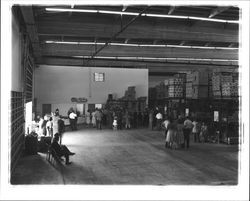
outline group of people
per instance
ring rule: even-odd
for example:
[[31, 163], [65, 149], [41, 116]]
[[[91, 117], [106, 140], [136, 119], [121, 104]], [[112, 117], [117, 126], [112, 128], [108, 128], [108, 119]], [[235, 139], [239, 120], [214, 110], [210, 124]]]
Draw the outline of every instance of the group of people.
[[89, 109], [87, 110], [86, 115], [86, 123], [88, 127], [91, 125], [94, 127], [96, 127], [96, 128], [101, 130], [102, 128], [103, 115], [103, 111], [101, 109], [95, 108], [95, 110], [91, 112]]
[[164, 121], [163, 120], [162, 126], [165, 130], [165, 147], [168, 148], [172, 148], [174, 149], [183, 147], [188, 149], [190, 145], [190, 135], [193, 134], [194, 138], [194, 142], [205, 142], [208, 132], [207, 126], [204, 121], [202, 124], [196, 119], [193, 120], [195, 121], [191, 121], [189, 117], [188, 117], [184, 120], [180, 117], [174, 121], [170, 118], [167, 117]]
[[85, 114], [86, 123], [87, 127], [94, 127], [101, 130], [103, 125], [104, 127], [116, 130], [120, 130], [124, 128], [127, 129], [140, 127], [144, 126], [146, 127], [148, 123], [148, 115], [147, 111], [139, 112], [129, 112], [128, 110], [124, 109], [115, 110], [101, 109], [96, 108], [94, 111], [88, 110]]
[[[46, 114], [44, 117], [45, 118], [39, 117], [37, 118], [39, 119], [38, 126], [38, 132], [39, 136], [49, 137], [51, 140], [49, 143], [52, 149], [53, 148], [59, 158], [64, 157], [65, 157], [65, 164], [68, 165], [72, 163], [69, 160], [69, 156], [74, 155], [76, 154], [72, 152], [66, 146], [61, 144], [62, 138], [62, 133], [64, 132], [65, 128], [64, 122], [60, 116], [59, 113], [59, 109], [57, 109], [56, 108], [55, 113], [51, 113], [51, 115], [49, 118]], [[69, 116], [72, 117], [72, 114]]]
[[[33, 123], [38, 126], [38, 130], [36, 132], [39, 136], [50, 137], [51, 139], [55, 136], [53, 135], [57, 133], [60, 135], [58, 136], [61, 136], [65, 129], [64, 121], [63, 121], [59, 115], [59, 109], [56, 109], [54, 114], [53, 112], [50, 116], [46, 115], [43, 117], [38, 116], [38, 123]], [[60, 137], [60, 141], [61, 143], [61, 139]]]

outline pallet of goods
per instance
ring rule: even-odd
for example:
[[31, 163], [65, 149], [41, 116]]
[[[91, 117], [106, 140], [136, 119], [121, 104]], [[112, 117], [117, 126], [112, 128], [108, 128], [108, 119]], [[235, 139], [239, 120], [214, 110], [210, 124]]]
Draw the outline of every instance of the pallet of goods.
[[127, 90], [125, 92], [125, 99], [128, 100], [135, 100], [136, 99], [136, 95], [135, 86], [129, 86]]
[[206, 98], [210, 95], [209, 92], [209, 76], [210, 72], [206, 70], [201, 70], [203, 71], [192, 71], [188, 73], [187, 72], [186, 79], [186, 98], [198, 99], [201, 98]]
[[208, 86], [197, 85], [193, 85], [192, 88], [193, 89], [192, 94], [192, 98], [194, 99], [203, 98], [207, 98], [208, 96], [208, 90], [209, 90]]
[[189, 73], [187, 73], [186, 80], [188, 82], [192, 82], [194, 86], [195, 85], [208, 85], [209, 81], [209, 72], [205, 70], [201, 71], [193, 71]]
[[167, 90], [168, 92], [168, 89], [164, 82], [161, 82], [160, 84], [156, 86], [156, 98], [159, 99], [163, 99], [168, 97], [167, 94], [168, 96]]
[[173, 98], [179, 98], [183, 97], [184, 93], [184, 83], [185, 79], [184, 75], [181, 74], [177, 74], [175, 75], [171, 78], [170, 78], [167, 80], [165, 80], [165, 85], [167, 82], [168, 90], [168, 97]]
[[155, 99], [157, 95], [157, 92], [155, 87], [151, 87], [150, 89], [149, 87], [149, 99]]
[[192, 82], [187, 82], [186, 85], [186, 98], [192, 98], [193, 90], [192, 85], [193, 87]]
[[230, 72], [214, 72], [212, 78], [212, 86], [213, 94], [214, 98], [229, 98], [233, 97], [238, 96], [238, 76], [236, 76], [237, 74]]

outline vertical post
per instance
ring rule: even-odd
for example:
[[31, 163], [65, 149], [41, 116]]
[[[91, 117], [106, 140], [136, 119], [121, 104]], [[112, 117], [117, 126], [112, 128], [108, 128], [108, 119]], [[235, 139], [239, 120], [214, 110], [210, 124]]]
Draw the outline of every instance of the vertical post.
[[91, 67], [88, 67], [89, 73], [89, 97], [90, 99], [92, 95], [91, 91], [92, 89], [91, 88], [92, 76]]

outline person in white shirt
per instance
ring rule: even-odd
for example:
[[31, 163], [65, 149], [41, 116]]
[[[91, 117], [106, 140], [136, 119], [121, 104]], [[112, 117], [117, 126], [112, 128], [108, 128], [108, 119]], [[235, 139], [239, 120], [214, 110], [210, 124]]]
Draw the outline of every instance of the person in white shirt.
[[77, 117], [76, 113], [72, 110], [69, 115], [70, 124], [72, 131], [77, 130], [76, 123], [76, 117]]
[[157, 130], [160, 130], [161, 129], [161, 125], [163, 117], [161, 113], [162, 112], [158, 112], [156, 115], [157, 126]]
[[162, 125], [165, 130], [165, 138], [166, 138], [168, 130], [168, 127], [170, 123], [170, 121], [167, 116], [165, 120], [162, 124]]

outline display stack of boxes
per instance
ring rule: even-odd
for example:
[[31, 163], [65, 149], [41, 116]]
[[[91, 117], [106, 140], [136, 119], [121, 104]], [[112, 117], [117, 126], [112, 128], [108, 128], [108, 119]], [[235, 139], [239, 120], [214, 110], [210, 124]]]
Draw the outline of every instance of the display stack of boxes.
[[161, 82], [160, 84], [156, 86], [156, 98], [159, 99], [163, 99], [168, 97], [168, 90], [164, 82]]
[[124, 99], [127, 100], [133, 100], [131, 101], [136, 100], [136, 95], [135, 86], [129, 86], [127, 90], [126, 89]]
[[237, 74], [229, 72], [213, 72], [212, 82], [213, 88], [213, 94], [214, 98], [230, 98], [236, 96], [238, 96], [238, 78]]
[[187, 73], [186, 82], [186, 98], [198, 99], [199, 98], [207, 98], [209, 95], [209, 71], [204, 70], [202, 71], [194, 71]]
[[171, 79], [170, 77], [168, 80], [165, 80], [165, 85], [167, 86], [168, 90], [168, 97], [173, 98], [182, 98], [184, 95], [184, 86], [185, 78], [184, 74], [178, 74], [174, 75]]
[[238, 97], [238, 92], [239, 84], [238, 77], [238, 73], [234, 73], [236, 74], [233, 74], [233, 82], [231, 84], [231, 97]]
[[150, 86], [148, 95], [150, 100], [156, 99], [157, 93], [156, 87], [151, 87]]

